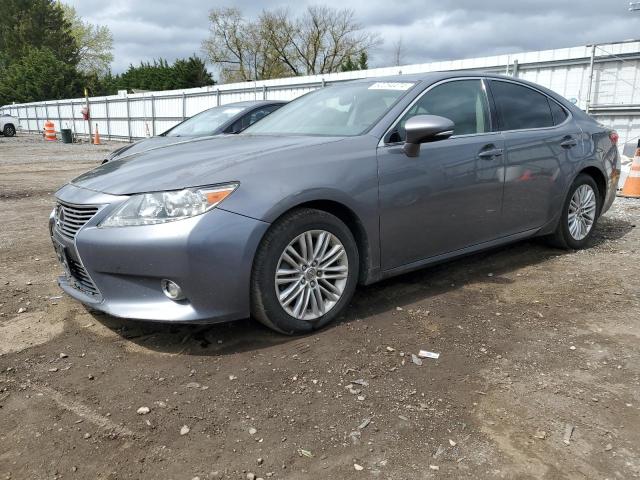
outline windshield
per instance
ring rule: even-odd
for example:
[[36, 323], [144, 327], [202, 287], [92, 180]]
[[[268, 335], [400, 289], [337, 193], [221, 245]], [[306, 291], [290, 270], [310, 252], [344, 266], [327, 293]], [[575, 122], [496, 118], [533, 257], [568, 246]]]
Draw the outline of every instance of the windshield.
[[203, 136], [212, 134], [219, 127], [237, 114], [243, 111], [247, 107], [233, 106], [220, 106], [204, 111], [177, 125], [162, 135], [171, 137], [186, 136]]
[[372, 81], [345, 84], [322, 88], [303, 96], [284, 106], [244, 131], [249, 134], [285, 134], [341, 136], [352, 136], [364, 133], [408, 90], [414, 86], [414, 82], [381, 82]]

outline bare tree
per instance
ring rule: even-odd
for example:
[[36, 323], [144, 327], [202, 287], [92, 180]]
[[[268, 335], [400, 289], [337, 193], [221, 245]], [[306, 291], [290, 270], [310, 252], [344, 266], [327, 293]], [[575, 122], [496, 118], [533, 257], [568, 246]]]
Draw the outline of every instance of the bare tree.
[[393, 44], [393, 60], [395, 66], [399, 66], [403, 64], [404, 60], [404, 49], [403, 38], [399, 37]]
[[329, 73], [339, 71], [342, 64], [349, 58], [355, 58], [379, 44], [379, 39], [377, 35], [363, 30], [362, 26], [356, 21], [354, 12], [348, 9], [340, 10], [318, 6], [310, 6], [299, 18], [292, 18], [286, 10], [271, 12], [263, 12], [260, 21], [265, 25], [269, 40], [280, 59], [290, 70], [292, 75]]
[[237, 8], [213, 9], [210, 14], [211, 28], [210, 36], [203, 44], [203, 48], [211, 61], [221, 67], [223, 81], [276, 78], [287, 75], [319, 74], [340, 71], [342, 65], [348, 58], [357, 58], [379, 43], [378, 35], [364, 31], [351, 10], [338, 10], [325, 7], [309, 7], [300, 17], [292, 17], [288, 10], [264, 11], [256, 21], [246, 21]]

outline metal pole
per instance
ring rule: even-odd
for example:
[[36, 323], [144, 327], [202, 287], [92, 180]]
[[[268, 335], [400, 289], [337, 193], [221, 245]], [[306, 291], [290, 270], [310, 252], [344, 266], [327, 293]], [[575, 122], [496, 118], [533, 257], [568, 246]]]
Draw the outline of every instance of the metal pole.
[[89, 142], [92, 143], [92, 131], [91, 118], [90, 101], [88, 96], [88, 92], [87, 88], [84, 89], [86, 106], [88, 114], [88, 126], [89, 138]]
[[106, 120], [107, 136], [108, 140], [111, 140], [110, 116], [108, 97], [105, 97], [105, 104]]
[[63, 127], [62, 124], [62, 119], [60, 109], [60, 105], [59, 101], [56, 101], [57, 116], [58, 116], [59, 127], [60, 131], [61, 131]]
[[585, 109], [586, 113], [589, 113], [591, 104], [592, 86], [594, 74], [594, 63], [597, 45], [596, 47], [595, 43], [592, 47], [590, 61], [588, 86], [586, 102], [586, 107]]
[[182, 93], [182, 120], [184, 121], [186, 118], [186, 95], [184, 91]]
[[25, 108], [25, 113], [27, 124], [27, 131], [30, 132], [31, 132], [30, 125], [29, 108], [27, 105]]
[[71, 109], [73, 136], [77, 135], [76, 121], [75, 110], [75, 106], [73, 102], [73, 100], [72, 99], [70, 103]]
[[519, 63], [517, 59], [514, 59], [513, 64], [512, 76], [517, 78], [519, 73], [518, 71]]
[[216, 105], [219, 106], [220, 106], [220, 91], [218, 90], [216, 90]]
[[267, 100], [267, 89], [266, 85], [263, 85], [262, 89], [263, 91], [263, 98], [261, 99], [266, 100]]
[[133, 141], [132, 140], [131, 131], [130, 105], [130, 100], [127, 94], [126, 101], [126, 105], [127, 125], [127, 133], [129, 142]]
[[152, 136], [156, 136], [155, 114], [155, 106], [154, 95], [151, 95], [151, 110], [152, 130]]
[[35, 131], [38, 133], [41, 133], [40, 128], [39, 122], [38, 105], [35, 105], [34, 107], [35, 111], [36, 121], [36, 127]]

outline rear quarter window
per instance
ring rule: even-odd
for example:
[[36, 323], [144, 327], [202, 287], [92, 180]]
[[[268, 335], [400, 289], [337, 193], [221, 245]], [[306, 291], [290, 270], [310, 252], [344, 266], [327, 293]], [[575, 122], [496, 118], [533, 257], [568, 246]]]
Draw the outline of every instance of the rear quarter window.
[[503, 131], [550, 127], [554, 125], [554, 119], [549, 102], [546, 96], [528, 87], [509, 82], [491, 80], [491, 89], [496, 106], [500, 128]]
[[553, 120], [554, 125], [558, 125], [562, 123], [567, 119], [568, 115], [567, 111], [561, 106], [556, 102], [550, 99], [548, 99], [549, 104], [551, 109]]

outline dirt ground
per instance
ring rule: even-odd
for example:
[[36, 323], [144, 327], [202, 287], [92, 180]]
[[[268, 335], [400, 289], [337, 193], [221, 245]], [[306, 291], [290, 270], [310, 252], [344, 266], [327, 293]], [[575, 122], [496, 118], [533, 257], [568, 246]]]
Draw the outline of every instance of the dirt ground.
[[[312, 336], [292, 338], [277, 335], [251, 320], [204, 327], [175, 327], [125, 321], [90, 312], [60, 292], [54, 279], [60, 273], [46, 228], [55, 190], [76, 175], [96, 165], [115, 144], [105, 146], [48, 144], [35, 137], [0, 138], [0, 479], [249, 479], [426, 479], [430, 478], [579, 479], [624, 479], [640, 477], [640, 237], [640, 201], [620, 199], [600, 221], [590, 250], [564, 253], [532, 240], [359, 289], [344, 319]], [[422, 349], [440, 353], [439, 359], [425, 359], [417, 366], [410, 357]]]

